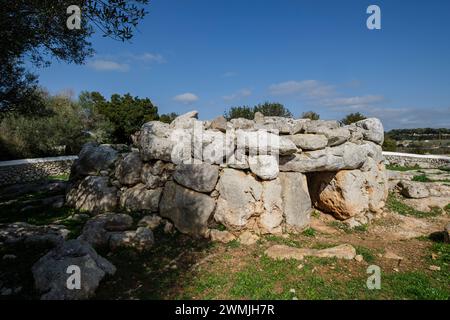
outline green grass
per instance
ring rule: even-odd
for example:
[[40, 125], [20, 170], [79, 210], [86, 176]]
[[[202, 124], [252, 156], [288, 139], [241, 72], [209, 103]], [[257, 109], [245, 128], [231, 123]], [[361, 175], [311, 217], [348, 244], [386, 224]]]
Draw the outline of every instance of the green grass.
[[408, 171], [421, 169], [420, 166], [417, 165], [413, 166], [404, 166], [392, 165], [388, 165], [385, 167], [389, 170], [400, 171]]
[[417, 210], [411, 207], [404, 203], [393, 193], [389, 193], [387, 201], [387, 206], [390, 210], [402, 215], [408, 216], [412, 216], [420, 218], [437, 216], [443, 213], [440, 208], [434, 208], [429, 212], [425, 212]]
[[69, 176], [71, 175], [67, 174], [60, 174], [62, 175], [57, 175], [49, 176], [48, 178], [49, 180], [53, 180], [68, 181], [69, 180]]
[[305, 229], [302, 233], [304, 236], [311, 237], [315, 237], [316, 235], [316, 230], [312, 228], [308, 227], [310, 228]]
[[417, 175], [412, 178], [412, 181], [423, 182], [430, 182], [434, 181], [430, 179], [424, 174], [420, 175]]
[[357, 246], [356, 249], [356, 253], [363, 256], [364, 260], [369, 263], [373, 263], [376, 259], [374, 254], [372, 251], [372, 250], [362, 246]]
[[290, 237], [285, 238], [285, 237], [278, 236], [272, 235], [267, 235], [263, 238], [267, 241], [277, 244], [285, 245], [293, 247], [301, 247], [301, 243], [299, 241], [295, 240], [294, 240]]

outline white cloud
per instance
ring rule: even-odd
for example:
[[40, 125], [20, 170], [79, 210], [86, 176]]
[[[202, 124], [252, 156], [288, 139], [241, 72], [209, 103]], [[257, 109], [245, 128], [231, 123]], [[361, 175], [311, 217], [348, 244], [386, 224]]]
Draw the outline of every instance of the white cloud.
[[283, 95], [302, 94], [314, 98], [321, 97], [325, 97], [333, 94], [334, 90], [334, 86], [324, 84], [319, 81], [315, 80], [311, 80], [295, 81], [291, 80], [291, 81], [282, 82], [277, 84], [273, 84], [269, 86], [269, 90], [270, 94], [275, 95]]
[[135, 59], [140, 60], [147, 62], [152, 62], [161, 64], [166, 62], [165, 58], [160, 54], [150, 53], [146, 53], [139, 55], [135, 56]]
[[222, 74], [222, 77], [226, 78], [233, 77], [237, 75], [237, 73], [232, 71], [227, 71], [229, 72], [224, 72], [226, 73]]
[[89, 62], [88, 65], [91, 68], [98, 71], [114, 71], [125, 72], [129, 71], [129, 65], [127, 64], [123, 64], [110, 60], [96, 59], [96, 60]]
[[248, 89], [242, 89], [230, 95], [224, 96], [223, 95], [223, 99], [228, 101], [242, 98], [250, 96], [252, 93], [252, 91]]
[[183, 103], [188, 104], [195, 102], [199, 100], [199, 97], [196, 95], [192, 93], [182, 93], [184, 94], [180, 94], [174, 97], [173, 100]]
[[336, 108], [340, 108], [355, 109], [361, 108], [377, 103], [384, 101], [384, 97], [380, 95], [367, 95], [363, 96], [345, 97], [341, 97], [330, 99], [326, 99], [322, 101], [323, 105], [330, 107]]

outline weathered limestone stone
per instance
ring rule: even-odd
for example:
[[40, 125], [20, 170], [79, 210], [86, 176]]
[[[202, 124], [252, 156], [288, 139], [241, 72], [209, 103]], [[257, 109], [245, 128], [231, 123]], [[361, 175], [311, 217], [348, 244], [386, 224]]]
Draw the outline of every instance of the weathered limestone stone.
[[299, 248], [291, 247], [284, 245], [275, 245], [269, 248], [265, 251], [266, 255], [274, 259], [281, 260], [286, 259], [290, 259], [303, 260], [307, 256], [312, 256], [324, 258], [334, 258], [350, 260], [354, 259], [356, 255], [356, 251], [354, 247], [348, 244], [344, 244], [335, 247], [318, 250], [318, 249]]
[[344, 170], [337, 172], [323, 172], [315, 174], [310, 180], [310, 185], [311, 195], [314, 206], [324, 211], [332, 214], [337, 218], [343, 220], [363, 213], [369, 210], [369, 197], [366, 190], [366, 178], [362, 172], [358, 170]]
[[174, 170], [175, 170], [175, 166], [173, 163], [169, 163], [158, 160], [154, 163], [146, 163], [143, 167], [141, 173], [141, 181], [145, 184], [148, 189], [154, 189], [159, 187], [163, 187], [166, 181], [171, 177]]
[[208, 221], [215, 207], [215, 203], [214, 199], [202, 193], [199, 193], [181, 186], [172, 181], [168, 181], [165, 186], [160, 204], [160, 215], [171, 220], [180, 232], [196, 236], [201, 236], [205, 235], [208, 229]]
[[98, 215], [91, 219], [86, 222], [80, 235], [77, 239], [87, 242], [95, 248], [104, 247], [108, 246], [110, 234], [110, 232], [115, 231], [123, 231], [128, 229], [133, 225], [133, 220], [131, 216], [124, 214], [108, 213]]
[[0, 225], [0, 242], [6, 244], [15, 244], [19, 243], [35, 245], [46, 244], [50, 244], [55, 246], [63, 242], [71, 232], [61, 225], [53, 225], [37, 226], [22, 222], [13, 223], [4, 225]]
[[294, 229], [304, 229], [309, 223], [312, 209], [311, 205], [311, 201], [308, 189], [307, 180], [305, 175], [301, 173], [291, 172], [280, 172], [279, 177], [281, 183], [282, 191], [283, 209], [287, 227]]
[[200, 192], [208, 193], [214, 190], [218, 179], [219, 174], [219, 170], [218, 166], [205, 163], [200, 164], [181, 164], [177, 166], [175, 171], [173, 175], [173, 179], [181, 185], [194, 190]]
[[[234, 136], [230, 132], [225, 135], [224, 133], [217, 131], [203, 131], [201, 137], [201, 143], [197, 145], [202, 147], [202, 160], [207, 163], [212, 164], [221, 164], [225, 163], [226, 158], [230, 157], [234, 151]], [[197, 151], [194, 150], [194, 153], [197, 154]], [[198, 139], [196, 136], [194, 139]]]
[[243, 118], [238, 118], [234, 119], [231, 119], [230, 122], [232, 127], [237, 130], [238, 129], [253, 129], [255, 124], [256, 123], [252, 120], [250, 120]]
[[231, 167], [231, 168], [244, 170], [249, 168], [248, 156], [245, 154], [245, 150], [236, 149], [234, 153], [227, 159], [227, 166]]
[[198, 111], [194, 110], [181, 115], [174, 119], [170, 125], [170, 128], [175, 129], [185, 129], [192, 128], [194, 124], [194, 122], [199, 121], [197, 120], [198, 116]]
[[336, 171], [346, 169], [356, 169], [361, 167], [367, 159], [367, 150], [353, 143], [348, 142], [336, 147], [327, 147], [326, 149], [308, 152], [304, 152], [300, 154], [296, 154], [288, 156], [280, 156], [280, 171], [306, 172], [329, 171]]
[[232, 241], [236, 239], [236, 237], [231, 233], [225, 230], [223, 231], [215, 229], [211, 229], [213, 230], [210, 230], [210, 237], [211, 241], [217, 241], [223, 243], [227, 243]]
[[368, 140], [376, 143], [380, 145], [382, 145], [384, 140], [384, 129], [382, 124], [380, 120], [376, 118], [367, 118], [369, 119], [362, 120], [355, 123], [356, 126], [363, 129], [363, 135], [365, 140]]
[[124, 157], [118, 164], [116, 167], [115, 175], [119, 182], [123, 185], [135, 185], [141, 181], [141, 173], [143, 164], [141, 160], [140, 156], [138, 152], [131, 152]]
[[264, 130], [253, 131], [249, 131], [237, 130], [236, 133], [237, 144], [237, 148], [242, 150], [245, 149], [252, 155], [260, 155], [273, 154], [288, 155], [297, 152], [297, 148], [293, 142], [287, 138], [280, 136], [274, 134]]
[[[107, 275], [114, 275], [116, 268], [109, 261], [98, 255], [92, 247], [88, 243], [78, 240], [69, 240], [49, 252], [41, 258], [33, 265], [32, 270], [36, 289], [43, 294], [40, 299], [49, 300], [72, 300], [87, 299], [93, 296], [101, 280]], [[76, 290], [69, 290], [66, 284], [68, 277], [67, 271], [68, 267], [74, 265], [79, 266], [82, 276], [82, 284], [80, 289]]]
[[430, 196], [430, 193], [426, 186], [422, 182], [408, 181], [400, 181], [398, 185], [401, 189], [401, 194], [408, 198], [414, 198], [418, 199], [423, 198]]
[[316, 150], [325, 148], [328, 144], [328, 140], [326, 136], [321, 134], [297, 134], [293, 135], [287, 136], [295, 145], [303, 150]]
[[262, 196], [263, 206], [264, 210], [259, 217], [258, 224], [259, 222], [259, 228], [261, 233], [280, 234], [282, 233], [281, 223], [283, 222], [283, 203], [281, 193], [282, 195], [282, 187], [278, 178], [274, 180], [268, 181], [263, 182], [263, 191]]
[[279, 171], [277, 158], [273, 155], [260, 155], [252, 156], [252, 155], [248, 157], [248, 161], [250, 169], [253, 173], [263, 180], [270, 180], [275, 179], [278, 175]]
[[74, 207], [79, 210], [88, 211], [94, 213], [114, 211], [118, 204], [117, 187], [109, 186], [108, 177], [87, 176], [78, 185], [73, 187], [66, 195], [66, 200], [67, 204]]
[[247, 223], [249, 218], [256, 213], [262, 211], [256, 202], [260, 200], [262, 195], [262, 186], [250, 175], [248, 175], [244, 172], [237, 170], [225, 168], [222, 173], [216, 188], [219, 192], [220, 195], [217, 201], [217, 205], [214, 217], [216, 221], [221, 223], [226, 226], [229, 230], [241, 230]]
[[138, 227], [137, 231], [130, 231], [116, 232], [110, 233], [109, 243], [111, 250], [116, 250], [117, 248], [121, 248], [126, 247], [133, 248], [139, 251], [143, 251], [148, 250], [153, 246], [154, 242], [154, 237], [153, 233], [150, 229], [143, 227]]
[[255, 244], [259, 239], [259, 237], [249, 231], [244, 231], [239, 237], [239, 242], [244, 245], [249, 246]]
[[227, 128], [227, 123], [226, 119], [222, 116], [217, 117], [211, 121], [210, 128], [213, 129], [218, 130], [222, 132], [225, 132]]
[[152, 189], [148, 190], [144, 184], [139, 184], [131, 188], [130, 188], [123, 192], [120, 197], [120, 205], [128, 211], [140, 211], [157, 212], [160, 198], [161, 198], [162, 188]]
[[109, 169], [114, 163], [118, 157], [118, 152], [108, 145], [99, 145], [95, 143], [86, 143], [83, 147], [79, 154], [78, 159], [74, 164], [72, 168], [72, 175], [75, 176], [97, 175], [100, 171]]
[[160, 216], [156, 215], [146, 215], [148, 216], [144, 216], [138, 223], [139, 228], [140, 227], [144, 227], [148, 228], [152, 230], [156, 229], [161, 223], [162, 219]]

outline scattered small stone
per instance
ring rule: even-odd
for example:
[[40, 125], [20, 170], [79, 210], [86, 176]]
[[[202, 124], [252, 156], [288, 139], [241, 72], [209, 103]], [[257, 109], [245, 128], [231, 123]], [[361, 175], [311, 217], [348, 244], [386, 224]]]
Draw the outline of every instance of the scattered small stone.
[[432, 253], [431, 256], [432, 260], [436, 260], [438, 257], [439, 256], [435, 253]]
[[13, 260], [17, 258], [17, 256], [13, 254], [6, 254], [1, 258], [4, 260]]
[[257, 242], [259, 238], [257, 235], [253, 234], [250, 231], [246, 231], [240, 235], [239, 240], [241, 244], [246, 245], [252, 245], [256, 243]]
[[0, 292], [0, 295], [4, 296], [8, 296], [12, 294], [13, 292], [14, 291], [10, 288], [2, 288]]
[[434, 271], [439, 271], [442, 269], [438, 266], [434, 265], [430, 265], [429, 268], [429, 270]]
[[356, 254], [355, 259], [357, 262], [362, 262], [364, 260], [362, 255], [357, 255]]
[[160, 216], [154, 215], [146, 215], [148, 216], [144, 216], [138, 223], [138, 226], [142, 227], [146, 227], [151, 229], [152, 230], [156, 229], [160, 224], [162, 219]]
[[293, 297], [292, 300], [298, 300], [298, 298], [297, 297]]
[[400, 261], [404, 259], [404, 258], [391, 251], [386, 251], [386, 252], [383, 257], [386, 259], [398, 260]]
[[299, 270], [303, 268], [305, 266], [303, 264], [299, 264], [297, 267], [298, 270], [299, 268]]
[[399, 269], [397, 268], [393, 268], [393, 271], [398, 272], [399, 272]]
[[164, 228], [164, 233], [169, 234], [173, 233], [174, 231], [174, 226], [171, 222], [167, 221], [166, 222]]
[[289, 292], [295, 294], [296, 292], [296, 290], [294, 289], [290, 289]]
[[210, 235], [211, 241], [216, 241], [224, 243], [227, 243], [236, 239], [236, 238], [233, 234], [228, 231], [224, 231], [213, 229], [211, 230], [210, 231]]

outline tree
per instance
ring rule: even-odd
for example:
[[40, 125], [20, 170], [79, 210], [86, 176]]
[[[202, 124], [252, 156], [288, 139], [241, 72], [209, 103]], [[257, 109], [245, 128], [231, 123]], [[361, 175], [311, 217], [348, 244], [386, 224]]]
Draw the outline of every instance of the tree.
[[341, 121], [341, 123], [345, 125], [349, 125], [356, 122], [366, 119], [366, 117], [360, 113], [358, 112], [354, 113], [351, 113], [344, 117]]
[[246, 106], [240, 106], [236, 107], [231, 107], [230, 110], [224, 113], [224, 116], [228, 121], [232, 119], [239, 118], [243, 118], [251, 120], [254, 118], [254, 113], [253, 108]]
[[383, 145], [382, 146], [382, 150], [385, 151], [389, 151], [393, 152], [397, 151], [397, 148], [396, 141], [392, 139], [389, 135], [385, 133]]
[[[0, 111], [7, 111], [16, 110], [28, 105], [27, 101], [33, 101], [33, 94], [36, 84], [36, 77], [25, 71], [24, 64], [25, 58], [36, 66], [50, 65], [51, 57], [71, 63], [81, 64], [94, 53], [89, 39], [96, 29], [100, 30], [105, 36], [124, 41], [132, 38], [134, 29], [147, 13], [143, 8], [150, 0], [136, 0], [132, 1], [118, 0], [54, 0], [50, 1], [34, 0], [15, 0], [13, 1], [2, 1], [2, 7], [0, 11], [0, 62]], [[69, 6], [75, 4], [81, 8], [81, 30], [70, 30], [66, 24], [68, 17], [66, 11]]]
[[243, 118], [253, 120], [256, 112], [261, 112], [265, 116], [292, 117], [292, 113], [280, 103], [267, 102], [257, 105], [253, 107], [245, 106], [231, 107], [230, 110], [224, 113], [224, 117], [229, 120], [236, 118]]
[[302, 119], [319, 120], [320, 119], [320, 115], [318, 113], [311, 111], [306, 111], [308, 112], [303, 112], [301, 116]]
[[129, 94], [122, 95], [116, 94], [112, 94], [110, 101], [106, 101], [100, 93], [91, 93], [96, 101], [95, 107], [98, 112], [106, 117], [114, 126], [113, 137], [115, 142], [120, 143], [129, 143], [131, 134], [135, 133], [146, 122], [158, 119], [158, 108], [152, 104], [151, 100], [147, 98], [141, 99], [137, 97], [133, 97]]
[[159, 116], [159, 121], [170, 124], [177, 116], [178, 118], [178, 114], [174, 112], [173, 112], [166, 114], [161, 114], [163, 115]]
[[293, 117], [292, 113], [286, 108], [282, 104], [274, 102], [275, 103], [269, 102], [264, 102], [266, 103], [256, 105], [253, 110], [255, 112], [253, 113], [260, 112], [265, 116], [274, 116], [285, 117], [289, 118]]

